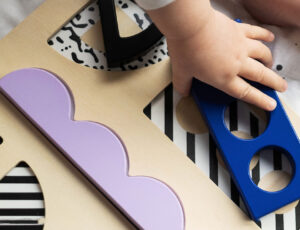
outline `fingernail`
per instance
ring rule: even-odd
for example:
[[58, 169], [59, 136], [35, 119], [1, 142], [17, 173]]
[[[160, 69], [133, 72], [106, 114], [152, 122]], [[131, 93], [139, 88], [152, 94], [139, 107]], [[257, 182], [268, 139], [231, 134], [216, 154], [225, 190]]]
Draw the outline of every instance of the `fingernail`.
[[272, 41], [275, 37], [274, 33], [270, 32], [270, 38]]
[[277, 105], [277, 103], [274, 99], [270, 99], [272, 100], [269, 100], [268, 105], [268, 109], [271, 111], [275, 109]]

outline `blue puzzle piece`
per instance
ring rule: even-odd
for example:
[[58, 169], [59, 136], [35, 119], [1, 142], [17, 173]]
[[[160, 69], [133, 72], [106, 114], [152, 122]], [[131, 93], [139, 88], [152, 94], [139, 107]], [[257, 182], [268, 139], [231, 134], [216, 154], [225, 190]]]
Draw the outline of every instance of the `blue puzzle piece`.
[[[269, 124], [265, 131], [259, 137], [249, 140], [244, 140], [236, 137], [230, 133], [225, 124], [224, 117], [226, 107], [236, 99], [220, 91], [213, 87], [194, 79], [192, 87], [192, 94], [201, 112], [220, 151], [234, 181], [252, 218], [257, 221], [261, 217], [282, 207], [300, 198], [300, 173], [298, 169], [300, 168], [300, 146], [298, 138], [291, 124], [275, 91], [269, 88], [256, 83], [251, 82], [251, 84], [273, 98], [277, 101], [277, 108], [269, 114]], [[293, 168], [293, 178], [287, 187], [280, 191], [274, 192], [265, 191], [261, 189], [254, 184], [249, 174], [249, 165], [252, 158], [255, 154], [266, 148], [277, 149], [285, 153], [290, 161]]]

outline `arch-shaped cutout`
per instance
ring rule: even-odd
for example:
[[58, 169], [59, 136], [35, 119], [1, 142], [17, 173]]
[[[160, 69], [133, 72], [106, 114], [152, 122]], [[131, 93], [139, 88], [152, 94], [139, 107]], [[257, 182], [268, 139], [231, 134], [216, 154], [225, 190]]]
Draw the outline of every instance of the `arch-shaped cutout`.
[[0, 181], [0, 200], [1, 204], [0, 209], [0, 228], [28, 228], [31, 226], [32, 228], [42, 230], [44, 226], [45, 222], [45, 209], [44, 198], [42, 190], [39, 182], [34, 172], [26, 162], [21, 161], [6, 174]]

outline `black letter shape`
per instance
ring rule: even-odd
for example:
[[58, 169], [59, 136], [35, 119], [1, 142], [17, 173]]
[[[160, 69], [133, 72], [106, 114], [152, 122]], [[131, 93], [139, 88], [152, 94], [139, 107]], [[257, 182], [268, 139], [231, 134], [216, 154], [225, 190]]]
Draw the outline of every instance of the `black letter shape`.
[[101, 16], [102, 27], [104, 42], [106, 53], [107, 63], [109, 68], [118, 67], [133, 60], [139, 56], [146, 52], [163, 36], [153, 23], [145, 30], [135, 35], [128, 37], [120, 37], [118, 26], [117, 18], [115, 8], [114, 0], [99, 0], [100, 18]]

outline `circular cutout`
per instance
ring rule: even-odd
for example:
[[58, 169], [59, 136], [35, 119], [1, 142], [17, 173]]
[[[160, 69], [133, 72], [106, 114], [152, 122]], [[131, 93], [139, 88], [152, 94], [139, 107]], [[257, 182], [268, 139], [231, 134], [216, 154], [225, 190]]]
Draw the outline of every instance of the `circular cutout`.
[[[280, 170], [276, 170], [268, 173], [260, 179], [259, 184], [258, 182], [258, 187], [266, 191], [272, 192], [279, 191], [286, 187], [289, 183], [292, 178], [292, 176], [288, 173]], [[282, 214], [287, 212], [291, 210], [296, 207], [299, 202], [299, 200], [297, 200], [275, 211], [276, 214]]]
[[[235, 136], [236, 136], [242, 139], [252, 139], [253, 137], [246, 133], [241, 131], [232, 131], [231, 133]], [[257, 155], [255, 155], [251, 160], [249, 168], [252, 172], [253, 169], [257, 164], [259, 160], [259, 156]], [[225, 164], [218, 150], [216, 152], [216, 156], [219, 163], [224, 169], [227, 169]]]
[[[245, 138], [242, 136], [236, 136], [242, 139], [249, 139], [248, 136], [252, 139], [257, 137], [263, 133], [267, 127], [268, 123], [268, 112], [265, 111], [259, 108], [249, 104], [242, 101], [235, 101], [226, 108], [224, 116], [225, 123], [228, 130], [233, 131], [237, 130], [242, 131], [249, 135]], [[232, 133], [234, 135], [236, 134]]]
[[191, 96], [187, 96], [189, 97], [185, 97], [181, 98], [176, 107], [176, 115], [178, 122], [183, 129], [190, 133], [196, 134], [200, 134], [208, 132], [208, 129], [197, 106], [194, 100]]

